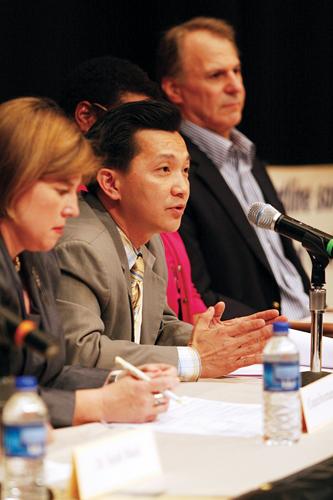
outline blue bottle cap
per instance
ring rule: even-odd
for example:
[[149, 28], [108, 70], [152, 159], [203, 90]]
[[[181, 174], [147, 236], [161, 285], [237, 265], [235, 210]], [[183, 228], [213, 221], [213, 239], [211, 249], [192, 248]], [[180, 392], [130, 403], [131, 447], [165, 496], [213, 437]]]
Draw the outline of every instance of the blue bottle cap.
[[273, 323], [273, 333], [276, 334], [288, 334], [289, 328], [289, 323], [287, 322], [277, 322]]
[[37, 382], [36, 377], [32, 376], [18, 376], [20, 377], [16, 377], [16, 388], [22, 390], [28, 390], [35, 389], [37, 385]]

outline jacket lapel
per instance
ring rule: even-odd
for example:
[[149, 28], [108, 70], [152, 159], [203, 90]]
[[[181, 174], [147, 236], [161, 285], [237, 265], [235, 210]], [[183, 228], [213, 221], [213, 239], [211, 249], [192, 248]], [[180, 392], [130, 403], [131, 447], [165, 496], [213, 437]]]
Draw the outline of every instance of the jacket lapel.
[[[143, 294], [143, 309], [142, 313], [141, 344], [149, 344], [154, 345], [160, 330], [161, 322], [161, 311], [166, 301], [166, 292], [165, 283], [161, 276], [156, 273], [153, 268], [156, 258], [154, 254], [150, 250], [150, 242], [143, 246], [142, 252], [145, 264]], [[145, 304], [149, 304], [149, 307], [145, 306]]]
[[92, 209], [97, 217], [105, 227], [109, 233], [112, 239], [116, 249], [121, 265], [127, 284], [128, 292], [130, 297], [131, 293], [130, 282], [130, 273], [126, 253], [119, 232], [115, 223], [112, 218], [102, 205], [98, 198], [88, 193], [84, 197], [84, 199]]
[[[165, 287], [162, 278], [154, 272], [153, 268], [155, 261], [155, 255], [149, 250], [150, 244], [142, 246], [142, 252], [145, 266], [144, 273], [142, 323], [140, 340], [140, 344], [147, 344], [154, 345], [156, 339], [160, 328], [160, 319], [161, 303], [165, 304]], [[115, 246], [123, 271], [127, 286], [128, 298], [132, 319], [132, 340], [134, 333], [132, 304], [131, 299], [131, 277], [126, 253], [118, 230], [116, 224], [97, 198], [91, 194], [87, 194], [84, 198], [99, 219], [109, 232]], [[145, 308], [145, 303], [150, 306]]]
[[261, 162], [257, 159], [255, 159], [253, 167], [252, 172], [263, 194], [264, 198], [267, 203], [271, 204], [280, 211], [285, 212], [282, 205], [277, 195], [273, 185], [268, 176], [265, 169], [262, 167]]

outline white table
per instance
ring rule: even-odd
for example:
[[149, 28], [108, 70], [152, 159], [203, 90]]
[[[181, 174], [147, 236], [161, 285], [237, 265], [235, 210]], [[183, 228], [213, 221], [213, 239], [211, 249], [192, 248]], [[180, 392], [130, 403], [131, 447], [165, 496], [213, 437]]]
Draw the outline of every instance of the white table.
[[[290, 447], [270, 447], [264, 444], [260, 438], [232, 438], [211, 436], [183, 435], [155, 433], [167, 489], [162, 497], [188, 495], [211, 496], [215, 495], [233, 497], [257, 488], [264, 483], [277, 480], [323, 460], [333, 455], [333, 423], [310, 435], [303, 434], [299, 443]], [[177, 390], [178, 394], [210, 399], [246, 403], [261, 403], [262, 385], [261, 379], [254, 377], [229, 377], [217, 380], [205, 380], [194, 383], [183, 383]], [[114, 431], [106, 428], [101, 424], [90, 424], [76, 428], [63, 429], [55, 431], [55, 441], [49, 448], [48, 457], [55, 461], [70, 463], [72, 446]]]

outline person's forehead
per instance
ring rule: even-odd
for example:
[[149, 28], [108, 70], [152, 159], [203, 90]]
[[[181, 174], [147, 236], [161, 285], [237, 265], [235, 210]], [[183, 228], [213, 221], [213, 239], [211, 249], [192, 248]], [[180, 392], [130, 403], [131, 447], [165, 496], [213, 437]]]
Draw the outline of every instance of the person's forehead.
[[187, 158], [187, 148], [184, 140], [178, 131], [168, 131], [153, 129], [146, 129], [144, 130], [140, 130], [136, 132], [134, 137], [140, 153], [145, 153], [154, 155], [156, 157], [161, 156], [172, 158], [172, 157], [180, 154]]
[[216, 34], [205, 31], [194, 31], [196, 32], [187, 33], [182, 42], [180, 51], [182, 64], [186, 67], [195, 64], [207, 65], [207, 64], [219, 61], [221, 64], [226, 59], [235, 61], [239, 61], [238, 51], [234, 44], [229, 40]]

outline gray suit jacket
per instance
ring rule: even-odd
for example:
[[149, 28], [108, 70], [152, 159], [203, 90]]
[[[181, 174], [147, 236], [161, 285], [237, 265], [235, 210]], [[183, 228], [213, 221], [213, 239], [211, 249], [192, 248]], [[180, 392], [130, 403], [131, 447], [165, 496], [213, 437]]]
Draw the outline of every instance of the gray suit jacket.
[[177, 345], [187, 345], [193, 326], [178, 320], [166, 303], [166, 292], [167, 274], [163, 247], [159, 236], [154, 236], [143, 248], [143, 256], [145, 264], [142, 324], [140, 345], [133, 342], [133, 319], [130, 295], [130, 274], [126, 254], [117, 228], [113, 220], [96, 197], [87, 193], [80, 202], [80, 216], [67, 222], [65, 234], [56, 248], [62, 275], [57, 297], [57, 301], [67, 340], [67, 361], [91, 367], [114, 368], [114, 357], [119, 354], [134, 364], [150, 362], [167, 362], [177, 366], [178, 360]]

